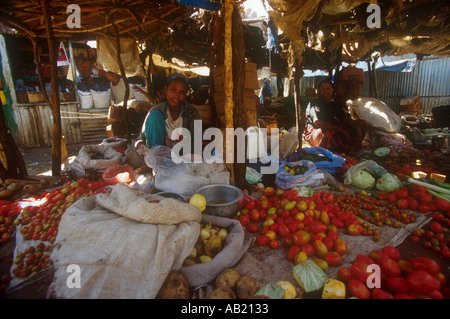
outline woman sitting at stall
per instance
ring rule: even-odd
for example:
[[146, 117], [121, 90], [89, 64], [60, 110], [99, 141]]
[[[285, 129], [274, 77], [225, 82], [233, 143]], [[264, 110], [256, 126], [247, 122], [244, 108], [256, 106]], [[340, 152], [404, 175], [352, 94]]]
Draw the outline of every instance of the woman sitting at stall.
[[200, 112], [195, 108], [187, 103], [186, 99], [189, 86], [188, 78], [182, 74], [174, 73], [167, 79], [164, 91], [166, 97], [166, 101], [152, 107], [144, 122], [139, 139], [135, 144], [136, 149], [143, 145], [149, 148], [159, 145], [171, 147], [179, 141], [171, 139], [172, 131], [177, 128], [185, 128], [189, 130], [193, 140], [194, 132], [194, 120], [201, 120]]
[[321, 147], [336, 152], [351, 152], [361, 147], [361, 143], [364, 137], [367, 126], [366, 122], [361, 120], [353, 120], [347, 112], [345, 112], [344, 107], [339, 105], [332, 99], [334, 92], [333, 83], [329, 80], [324, 80], [320, 82], [318, 91], [319, 97], [309, 103], [306, 109], [306, 125], [303, 137], [312, 147]]

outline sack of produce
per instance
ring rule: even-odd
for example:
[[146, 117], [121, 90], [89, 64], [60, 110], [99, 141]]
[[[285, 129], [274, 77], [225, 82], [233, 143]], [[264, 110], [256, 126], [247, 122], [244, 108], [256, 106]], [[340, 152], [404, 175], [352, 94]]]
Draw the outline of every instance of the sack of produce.
[[98, 91], [92, 90], [90, 91], [92, 95], [93, 102], [94, 108], [105, 108], [110, 106], [111, 104], [111, 90], [109, 89], [106, 91]]
[[206, 185], [213, 184], [230, 184], [230, 175], [224, 163], [193, 163], [187, 162], [176, 163], [172, 160], [170, 148], [165, 146], [157, 146], [148, 150], [144, 158], [147, 166], [151, 168], [156, 172], [155, 181], [155, 186], [158, 190], [177, 193], [189, 197], [196, 193], [198, 189]]
[[[245, 234], [239, 221], [232, 219], [211, 215], [203, 214], [201, 224], [208, 226], [201, 228], [200, 235], [192, 253], [185, 262], [185, 265], [178, 271], [185, 276], [191, 287], [199, 287], [207, 284], [216, 278], [220, 273], [236, 264], [247, 250], [250, 244], [250, 240], [245, 240]], [[212, 227], [216, 227], [217, 232], [208, 232]], [[193, 263], [194, 259], [198, 261]]]
[[78, 90], [78, 94], [80, 102], [80, 105], [81, 109], [90, 109], [94, 107], [94, 103], [92, 95], [90, 92], [86, 92]]
[[101, 143], [101, 145], [112, 147], [113, 149], [126, 148], [127, 146], [127, 139], [116, 137], [105, 138]]
[[276, 186], [282, 189], [289, 189], [294, 188], [300, 186], [305, 186], [316, 187], [320, 185], [321, 179], [325, 177], [322, 173], [318, 172], [314, 163], [310, 161], [305, 161], [301, 161], [293, 162], [281, 162], [276, 174], [275, 182]]
[[122, 163], [123, 154], [106, 145], [84, 145], [80, 150], [74, 161], [68, 164], [68, 168], [73, 172], [76, 178], [85, 178], [85, 168], [92, 168], [96, 169], [99, 174], [103, 174], [109, 166]]
[[[200, 223], [202, 216], [200, 210], [189, 204], [173, 199], [139, 193], [122, 184], [113, 186], [111, 193], [81, 198], [68, 208], [61, 219], [55, 245], [50, 257], [55, 269], [52, 287], [52, 297], [64, 299], [154, 299], [170, 272], [178, 270], [192, 250], [200, 233]], [[79, 285], [75, 288], [77, 281], [73, 278], [78, 274], [72, 270], [78, 267]]]
[[347, 105], [350, 109], [350, 111], [355, 113], [357, 117], [365, 121], [370, 125], [378, 129], [388, 133], [394, 133], [399, 131], [401, 127], [401, 118], [387, 105], [383, 102], [377, 99], [373, 98], [359, 98], [354, 100], [350, 100], [346, 102]]

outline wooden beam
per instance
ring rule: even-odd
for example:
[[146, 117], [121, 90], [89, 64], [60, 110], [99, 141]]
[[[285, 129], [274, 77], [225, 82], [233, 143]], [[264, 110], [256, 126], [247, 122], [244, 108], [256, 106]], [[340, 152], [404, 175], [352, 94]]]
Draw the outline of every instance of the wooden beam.
[[224, 54], [225, 80], [224, 84], [225, 98], [225, 103], [224, 107], [225, 111], [225, 127], [226, 135], [225, 133], [226, 152], [225, 161], [230, 171], [230, 181], [233, 186], [234, 184], [234, 167], [232, 164], [234, 161], [234, 133], [228, 128], [233, 128], [233, 111], [234, 107], [233, 94], [233, 78], [232, 65], [233, 59], [232, 36], [232, 19], [233, 7], [232, 0], [225, 0], [224, 9], [225, 37], [224, 36], [225, 50]]
[[58, 80], [57, 57], [56, 48], [51, 17], [49, 9], [49, 0], [40, 0], [43, 15], [46, 29], [49, 54], [49, 58], [51, 66], [51, 90], [52, 94], [51, 99], [51, 105], [50, 105], [53, 118], [52, 152], [52, 176], [60, 176], [61, 166], [61, 142], [62, 132], [61, 125], [60, 102], [58, 87]]
[[123, 64], [121, 57], [120, 35], [118, 29], [114, 20], [113, 19], [112, 15], [108, 14], [110, 20], [112, 25], [115, 30], [116, 36], [116, 52], [117, 60], [121, 74], [123, 80], [125, 85], [125, 94], [123, 104], [123, 111], [125, 124], [125, 128], [127, 136], [127, 141], [129, 145], [131, 142], [131, 136], [128, 119], [127, 104], [130, 92], [129, 87], [128, 79], [127, 79]]

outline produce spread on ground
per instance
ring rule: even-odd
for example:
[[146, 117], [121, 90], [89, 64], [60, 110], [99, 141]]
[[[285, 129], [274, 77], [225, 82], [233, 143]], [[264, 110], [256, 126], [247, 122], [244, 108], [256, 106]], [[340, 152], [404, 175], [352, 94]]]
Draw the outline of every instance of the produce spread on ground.
[[[369, 299], [450, 298], [449, 271], [450, 245], [450, 184], [441, 170], [449, 165], [449, 155], [436, 151], [422, 150], [406, 147], [378, 149], [350, 157], [343, 154], [333, 154], [331, 159], [298, 151], [294, 161], [281, 163], [274, 183], [254, 183], [244, 190], [233, 217], [227, 219], [228, 224], [217, 225], [205, 218], [208, 203], [203, 195], [196, 193], [185, 200], [184, 204], [194, 206], [204, 216], [192, 233], [197, 235], [183, 251], [187, 252], [175, 266], [166, 273], [157, 290], [156, 298], [252, 299], [257, 298], [289, 299], [298, 298], [339, 299], [352, 298]], [[0, 247], [2, 263], [10, 261], [7, 270], [3, 267], [0, 279], [0, 291], [4, 298], [52, 298], [53, 265], [62, 261], [51, 259], [56, 245], [71, 245], [58, 236], [59, 227], [66, 214], [76, 215], [71, 209], [85, 199], [103, 195], [112, 195], [119, 182], [135, 190], [138, 175], [130, 174], [130, 166], [114, 164], [114, 172], [108, 171], [94, 180], [73, 177], [58, 185], [45, 180], [37, 181], [7, 180], [2, 183], [0, 207]], [[325, 169], [336, 159], [343, 160], [330, 171], [315, 168], [317, 163], [325, 163]], [[153, 207], [166, 205], [164, 199], [153, 199], [148, 201]], [[303, 182], [318, 174], [323, 177], [309, 186]], [[233, 244], [243, 254], [236, 256], [229, 249]], [[278, 185], [292, 185], [293, 179], [299, 183], [289, 189]], [[97, 214], [97, 208], [93, 207], [89, 214]], [[74, 252], [72, 264], [79, 262]], [[208, 272], [212, 277], [200, 278]], [[33, 291], [39, 283], [41, 291]], [[241, 233], [243, 239], [235, 245]], [[291, 184], [286, 184], [286, 173]], [[203, 282], [196, 286], [193, 282]]]

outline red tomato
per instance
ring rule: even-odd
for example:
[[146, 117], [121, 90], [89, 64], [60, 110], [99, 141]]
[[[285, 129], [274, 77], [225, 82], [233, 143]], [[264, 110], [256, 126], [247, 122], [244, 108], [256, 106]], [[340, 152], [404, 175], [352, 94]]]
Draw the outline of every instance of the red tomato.
[[296, 254], [300, 252], [301, 250], [301, 248], [300, 247], [296, 245], [292, 245], [289, 249], [287, 255], [287, 259], [289, 260], [293, 260]]
[[247, 227], [248, 231], [254, 233], [252, 232], [257, 232], [258, 230], [258, 226], [254, 224], [251, 223], [247, 225]]
[[352, 279], [348, 284], [349, 292], [350, 290], [351, 295], [358, 298], [359, 299], [369, 299], [370, 295], [370, 292], [366, 285], [366, 284], [361, 281], [356, 279]]
[[359, 254], [356, 256], [356, 260], [363, 262], [364, 262], [369, 265], [371, 264], [375, 264], [375, 262], [369, 257], [365, 255]]
[[273, 249], [278, 249], [279, 245], [279, 244], [278, 240], [274, 239], [269, 242], [269, 247]]
[[257, 246], [261, 246], [266, 245], [269, 243], [270, 239], [267, 235], [261, 235], [257, 237], [255, 243]]
[[348, 267], [340, 267], [338, 271], [338, 275], [343, 281], [347, 283], [354, 278], [353, 274], [350, 268]]
[[401, 277], [387, 277], [385, 280], [387, 287], [394, 292], [399, 293], [406, 293], [410, 292], [410, 289], [408, 283], [406, 279]]
[[382, 258], [378, 261], [378, 265], [379, 263], [381, 269], [389, 276], [391, 276], [395, 277], [400, 276], [401, 272], [400, 266], [398, 265], [396, 261], [389, 257], [384, 257], [386, 258]]
[[426, 257], [417, 257], [410, 260], [410, 261], [412, 265], [415, 269], [424, 271], [428, 272], [432, 275], [435, 276], [441, 272], [440, 266], [437, 262], [430, 258]]
[[301, 230], [299, 231], [298, 231], [293, 234], [292, 235], [292, 239], [293, 243], [299, 246], [303, 245], [309, 242], [311, 238], [308, 232]]
[[400, 259], [400, 253], [398, 249], [392, 246], [386, 246], [382, 248], [382, 252], [384, 253], [394, 260], [396, 260], [396, 261]]
[[290, 235], [290, 231], [287, 225], [283, 224], [282, 224], [278, 227], [277, 232], [279, 236], [284, 238]]
[[305, 244], [301, 246], [301, 250], [305, 252], [308, 256], [309, 257], [313, 256], [315, 254], [315, 250], [313, 246], [314, 245], [312, 245], [308, 243], [306, 244]]
[[419, 293], [429, 293], [436, 289], [440, 289], [441, 285], [438, 279], [437, 279], [429, 273], [425, 271], [418, 270], [412, 273], [407, 276], [407, 281], [412, 290]]
[[355, 278], [361, 281], [366, 282], [368, 277], [371, 275], [371, 272], [367, 270], [368, 266], [370, 266], [366, 263], [361, 261], [356, 260], [358, 261], [354, 261], [350, 267], [352, 273]]
[[393, 295], [385, 291], [380, 288], [374, 288], [372, 292], [372, 299], [394, 299]]
[[260, 219], [260, 215], [258, 210], [256, 209], [251, 209], [249, 213], [251, 221], [255, 222], [259, 220]]
[[327, 261], [328, 265], [336, 267], [341, 266], [343, 262], [343, 259], [341, 255], [337, 252], [329, 252], [324, 256], [326, 263]]

